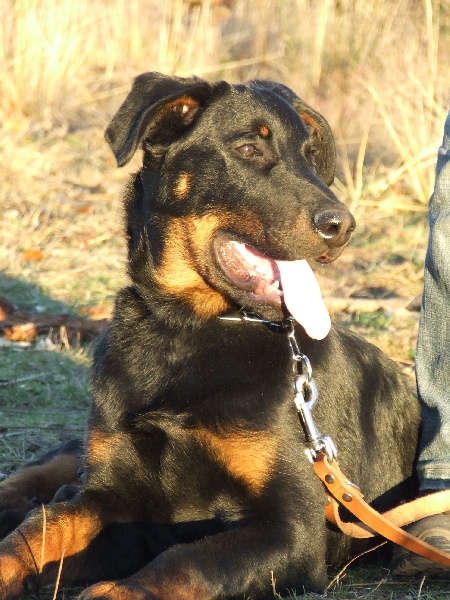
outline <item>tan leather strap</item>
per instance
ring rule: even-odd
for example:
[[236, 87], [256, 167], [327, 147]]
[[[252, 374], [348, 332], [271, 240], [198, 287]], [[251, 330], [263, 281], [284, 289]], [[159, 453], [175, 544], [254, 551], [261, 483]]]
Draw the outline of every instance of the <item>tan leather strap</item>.
[[[399, 527], [403, 527], [426, 517], [439, 514], [446, 512], [450, 512], [450, 490], [436, 492], [401, 505], [381, 514], [388, 520]], [[340, 529], [344, 534], [357, 538], [369, 538], [377, 534], [367, 525], [361, 522], [350, 522], [342, 521], [339, 512], [339, 504], [332, 496], [328, 496], [330, 503], [325, 507], [326, 518]]]
[[[336, 460], [329, 462], [325, 454], [318, 453], [313, 466], [315, 471], [330, 493], [333, 499], [340, 503], [362, 522], [357, 524], [345, 524], [354, 526], [359, 535], [354, 537], [370, 537], [375, 532], [395, 543], [413, 552], [450, 568], [450, 555], [423, 541], [410, 534], [386, 518], [390, 514], [397, 518], [403, 507], [399, 507], [383, 515], [377, 512], [364, 501], [362, 493], [345, 476], [340, 469]], [[332, 506], [336, 503], [332, 501], [326, 511], [327, 517], [339, 527], [340, 518], [336, 519], [337, 509]], [[447, 511], [449, 504], [449, 499], [446, 491], [440, 497], [441, 506]], [[425, 505], [422, 498], [418, 500], [422, 501], [415, 505], [423, 511]], [[409, 513], [408, 518], [415, 520], [414, 508]], [[431, 513], [427, 512], [426, 517]]]

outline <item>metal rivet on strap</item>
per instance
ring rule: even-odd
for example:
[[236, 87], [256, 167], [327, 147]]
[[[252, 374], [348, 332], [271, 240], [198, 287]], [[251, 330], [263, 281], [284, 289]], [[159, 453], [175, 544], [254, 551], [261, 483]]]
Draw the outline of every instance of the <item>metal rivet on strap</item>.
[[349, 493], [344, 493], [342, 497], [343, 500], [347, 502], [351, 502], [353, 499], [352, 495]]
[[334, 476], [330, 474], [326, 474], [324, 480], [325, 478], [326, 483], [331, 484], [333, 484], [335, 482], [335, 478]]

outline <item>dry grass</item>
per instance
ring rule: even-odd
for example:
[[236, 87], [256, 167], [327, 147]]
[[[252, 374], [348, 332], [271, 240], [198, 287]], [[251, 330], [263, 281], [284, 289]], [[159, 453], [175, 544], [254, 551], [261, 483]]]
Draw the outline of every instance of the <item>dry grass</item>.
[[[233, 80], [255, 77], [270, 77], [283, 80], [325, 113], [338, 136], [342, 153], [342, 192], [354, 204], [369, 193], [372, 200], [394, 187], [407, 192], [416, 200], [426, 202], [430, 189], [435, 149], [447, 103], [448, 85], [446, 65], [450, 47], [450, 8], [446, 0], [381, 0], [369, 3], [362, 0], [270, 0], [253, 4], [243, 0], [213, 1], [170, 0], [162, 3], [155, 0], [79, 0], [4, 0], [0, 8], [0, 74], [3, 91], [0, 101], [0, 113], [5, 124], [11, 126], [31, 121], [46, 131], [58, 123], [77, 128], [104, 122], [136, 73], [148, 70], [219, 77], [226, 76]], [[377, 178], [369, 177], [370, 187], [365, 190], [363, 158], [368, 169], [377, 172]], [[390, 172], [378, 171], [381, 165], [389, 166]]]
[[[121, 226], [120, 192], [129, 171], [137, 167], [139, 156], [125, 171], [117, 171], [101, 133], [138, 73], [151, 70], [235, 81], [259, 77], [284, 81], [325, 115], [336, 133], [339, 161], [335, 192], [355, 211], [359, 224], [354, 242], [337, 263], [320, 270], [322, 286], [328, 295], [393, 296], [409, 299], [421, 293], [423, 261], [427, 235], [426, 202], [433, 184], [435, 159], [448, 102], [448, 57], [450, 53], [450, 4], [445, 0], [267, 0], [255, 3], [238, 0], [4, 0], [0, 4], [0, 157], [0, 213], [2, 225], [0, 240], [0, 295], [29, 308], [78, 311], [83, 307], [101, 304], [111, 307], [115, 291], [126, 281]], [[80, 369], [85, 370], [86, 352], [45, 353], [37, 348], [10, 352], [4, 357], [0, 379], [9, 383], [0, 389], [3, 416], [8, 433], [0, 437], [6, 469], [52, 440], [48, 426], [65, 422], [54, 409], [83, 411], [87, 393]], [[411, 373], [419, 313], [402, 310], [337, 314], [334, 318], [359, 331], [404, 364]], [[358, 571], [360, 579], [345, 573], [327, 597], [346, 598], [439, 599], [447, 594], [445, 582], [441, 587], [413, 582], [404, 586], [388, 581], [379, 569], [374, 572]], [[58, 368], [69, 400], [67, 405], [58, 398]], [[20, 384], [26, 371], [44, 375]], [[64, 437], [74, 425], [73, 420], [56, 433]], [[66, 589], [58, 597], [71, 598], [76, 593]], [[11, 412], [26, 402], [24, 414]], [[15, 435], [26, 430], [28, 437]]]

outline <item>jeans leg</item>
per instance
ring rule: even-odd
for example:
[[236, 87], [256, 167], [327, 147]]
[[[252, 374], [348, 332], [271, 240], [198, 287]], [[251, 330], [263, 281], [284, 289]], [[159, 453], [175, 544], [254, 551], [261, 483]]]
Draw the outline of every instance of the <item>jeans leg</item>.
[[420, 442], [417, 468], [421, 489], [450, 489], [450, 111], [445, 123], [443, 144], [439, 150], [436, 169], [436, 181], [434, 190], [429, 203], [429, 219], [430, 231], [425, 263], [423, 299], [420, 320], [416, 359], [416, 372], [419, 397], [422, 409], [422, 432]]

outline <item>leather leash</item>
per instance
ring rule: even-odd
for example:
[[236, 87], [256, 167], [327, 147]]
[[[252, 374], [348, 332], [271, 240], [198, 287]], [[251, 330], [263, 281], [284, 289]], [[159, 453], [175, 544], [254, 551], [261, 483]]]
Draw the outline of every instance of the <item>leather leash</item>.
[[[385, 516], [375, 510], [364, 501], [362, 493], [343, 474], [336, 460], [330, 462], [325, 453], [319, 452], [313, 464], [314, 471], [325, 485], [329, 493], [330, 502], [325, 510], [327, 519], [341, 529], [341, 524], [353, 526], [346, 532], [355, 537], [372, 537], [375, 532], [389, 540], [417, 554], [450, 568], [450, 554], [442, 551], [405, 531]], [[450, 490], [435, 494], [439, 497], [434, 514], [441, 512], [450, 508]], [[359, 519], [361, 523], [343, 523], [338, 515], [338, 507], [337, 503], [341, 503], [348, 510]], [[402, 509], [409, 504], [398, 507], [388, 513], [401, 515]], [[416, 503], [416, 508], [420, 505], [424, 506], [424, 502], [428, 497], [424, 497], [410, 503]], [[427, 511], [425, 517], [431, 513]]]
[[[337, 450], [330, 437], [321, 435], [313, 420], [312, 411], [318, 399], [317, 387], [312, 376], [312, 369], [309, 359], [301, 353], [296, 339], [293, 320], [287, 320], [287, 335], [291, 348], [294, 365], [295, 379], [294, 385], [295, 393], [294, 401], [307, 439], [306, 453], [313, 465], [314, 470], [329, 491], [329, 503], [325, 510], [326, 518], [345, 533], [354, 537], [372, 537], [374, 532], [399, 545], [413, 552], [450, 568], [450, 554], [442, 551], [402, 529], [399, 525], [404, 525], [424, 517], [450, 510], [450, 491], [445, 491], [433, 500], [435, 510], [429, 510], [430, 496], [416, 500], [412, 503], [400, 506], [384, 515], [378, 512], [365, 502], [361, 490], [342, 473], [337, 461]], [[339, 518], [338, 502], [340, 503], [355, 516], [359, 519], [361, 523], [345, 523]]]
[[[402, 504], [381, 514], [386, 519], [398, 527], [403, 527], [429, 516], [450, 512], [450, 490], [443, 490]], [[339, 503], [334, 497], [329, 495], [328, 498], [329, 502], [325, 509], [327, 519], [340, 529], [345, 534], [357, 538], [370, 538], [375, 536], [374, 527], [370, 528], [367, 523], [367, 519], [363, 522], [350, 522], [342, 521], [339, 511]]]

